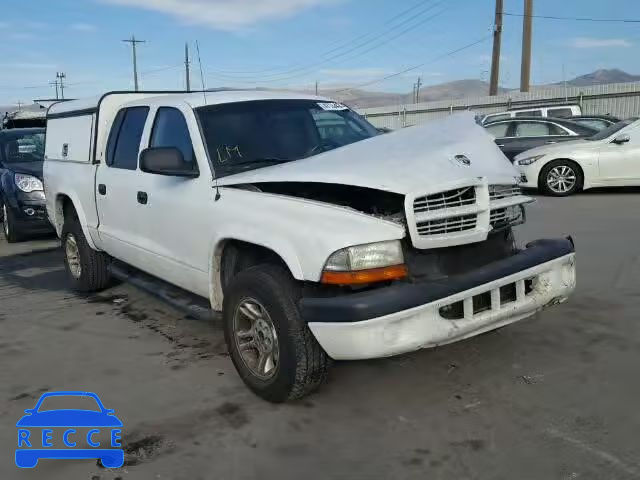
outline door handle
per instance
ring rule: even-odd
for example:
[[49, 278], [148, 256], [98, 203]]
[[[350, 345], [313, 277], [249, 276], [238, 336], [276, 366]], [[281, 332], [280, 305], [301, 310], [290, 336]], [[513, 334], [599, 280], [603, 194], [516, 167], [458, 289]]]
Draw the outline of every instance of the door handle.
[[99, 184], [98, 187], [98, 193], [101, 195], [106, 195], [106, 185], [104, 184]]
[[504, 144], [497, 144], [497, 146], [501, 148], [504, 147]]
[[550, 140], [545, 142], [547, 144], [555, 144], [558, 142], [556, 141]]
[[138, 203], [143, 204], [147, 204], [148, 198], [147, 192], [139, 191], [137, 193], [137, 199]]

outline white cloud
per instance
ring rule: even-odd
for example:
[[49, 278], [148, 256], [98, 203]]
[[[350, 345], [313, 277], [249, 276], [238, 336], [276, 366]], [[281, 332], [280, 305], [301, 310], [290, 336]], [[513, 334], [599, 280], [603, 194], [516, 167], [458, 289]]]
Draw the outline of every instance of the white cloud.
[[354, 69], [324, 69], [320, 70], [320, 73], [328, 76], [339, 77], [357, 78], [379, 76], [388, 74], [389, 70], [381, 68], [356, 68]]
[[584, 37], [576, 37], [570, 42], [570, 46], [574, 48], [581, 48], [585, 49], [592, 48], [608, 48], [619, 47], [624, 48], [631, 47], [632, 43], [624, 39], [618, 38], [611, 38], [607, 39]]
[[30, 33], [22, 32], [19, 32], [15, 33], [8, 34], [11, 39], [20, 41], [23, 40], [30, 40], [35, 38], [35, 35], [34, 35]]
[[91, 24], [79, 22], [80, 23], [74, 23], [69, 27], [73, 30], [85, 32], [92, 32], [98, 29], [97, 28], [96, 26]]
[[9, 70], [54, 70], [57, 68], [57, 64], [33, 63], [29, 63], [20, 62], [16, 63], [0, 63], [0, 71], [5, 69]]
[[174, 16], [188, 23], [205, 25], [220, 30], [233, 31], [245, 28], [266, 20], [272, 20], [291, 16], [301, 11], [341, 0], [189, 0], [100, 0], [104, 3], [141, 8], [160, 12]]

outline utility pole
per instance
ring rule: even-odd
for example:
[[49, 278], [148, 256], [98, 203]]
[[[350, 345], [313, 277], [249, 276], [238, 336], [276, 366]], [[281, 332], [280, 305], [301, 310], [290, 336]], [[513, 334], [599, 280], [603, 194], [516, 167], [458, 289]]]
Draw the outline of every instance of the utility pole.
[[138, 43], [145, 43], [145, 40], [137, 40], [133, 34], [129, 40], [121, 40], [126, 43], [130, 43], [132, 47], [133, 70], [134, 82], [134, 90], [137, 91], [139, 90], [138, 76], [137, 69], [137, 60], [136, 47]]
[[415, 103], [419, 103], [420, 101], [420, 88], [422, 84], [421, 77], [418, 77], [416, 84], [416, 94]]
[[186, 91], [189, 92], [191, 91], [190, 84], [190, 64], [189, 55], [188, 42], [185, 42], [185, 67]]
[[[66, 77], [65, 73], [63, 72], [57, 72], [56, 75], [57, 80], [59, 80], [61, 99], [64, 99], [64, 85], [63, 81]], [[56, 87], [56, 92], [57, 90], [57, 85]]]
[[59, 100], [59, 98], [58, 81], [56, 77], [56, 80], [48, 83], [51, 85], [53, 85], [55, 86], [56, 100]]
[[318, 93], [318, 81], [316, 81], [315, 84], [315, 94], [317, 97]]
[[489, 95], [494, 96], [498, 94], [500, 65], [501, 47], [501, 39], [503, 27], [503, 0], [496, 0], [495, 22], [494, 27], [492, 60]]
[[524, 7], [525, 9], [523, 19], [523, 33], [522, 54], [521, 77], [521, 92], [529, 92], [530, 88], [531, 57], [532, 41], [532, 31], [533, 9], [533, 0], [524, 0]]

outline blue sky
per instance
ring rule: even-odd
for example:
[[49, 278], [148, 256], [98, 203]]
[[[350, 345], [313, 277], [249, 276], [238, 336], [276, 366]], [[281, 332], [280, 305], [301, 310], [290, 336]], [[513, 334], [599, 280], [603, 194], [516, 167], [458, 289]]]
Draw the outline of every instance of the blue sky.
[[[58, 70], [66, 72], [67, 96], [79, 97], [98, 94], [106, 90], [132, 88], [130, 46], [120, 41], [133, 35], [148, 42], [139, 46], [140, 85], [145, 89], [184, 89], [184, 42], [191, 43], [192, 60], [196, 60], [194, 44], [199, 41], [206, 86], [311, 87], [317, 79], [321, 87], [355, 86], [375, 81], [366, 89], [402, 92], [410, 91], [418, 74], [427, 85], [465, 78], [488, 79], [495, 0], [92, 0], [26, 0], [6, 2], [0, 22], [0, 105], [55, 95], [50, 83]], [[619, 68], [632, 73], [640, 73], [640, 23], [596, 23], [535, 19], [532, 79], [537, 84], [561, 81], [563, 66], [569, 78], [601, 68]], [[535, 0], [535, 15], [640, 19], [640, 0]], [[519, 84], [522, 17], [505, 17], [501, 85], [513, 87]], [[505, 0], [505, 12], [522, 13], [524, 0]], [[376, 81], [383, 77], [424, 62], [423, 66], [384, 81]], [[192, 71], [193, 86], [201, 85], [197, 61]], [[448, 53], [482, 39], [487, 40], [447, 57]]]

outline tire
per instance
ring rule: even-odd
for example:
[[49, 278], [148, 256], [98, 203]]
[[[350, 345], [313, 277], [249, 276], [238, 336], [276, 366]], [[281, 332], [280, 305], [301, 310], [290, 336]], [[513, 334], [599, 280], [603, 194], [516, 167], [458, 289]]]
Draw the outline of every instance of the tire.
[[[572, 161], [563, 159], [550, 162], [544, 166], [540, 173], [539, 180], [539, 189], [545, 194], [550, 196], [563, 197], [575, 194], [582, 189], [584, 178], [583, 173], [579, 165]], [[554, 177], [556, 178], [562, 178], [561, 182], [555, 185], [551, 182]]]
[[62, 231], [62, 245], [64, 256], [65, 269], [73, 290], [81, 292], [94, 292], [106, 288], [110, 282], [110, 275], [109, 270], [110, 258], [107, 254], [92, 249], [88, 244], [81, 227], [79, 221], [75, 215], [65, 216], [65, 222]]
[[16, 227], [16, 223], [11, 209], [7, 208], [6, 204], [2, 203], [2, 208], [3, 226], [2, 230], [5, 238], [8, 243], [15, 243], [21, 241], [23, 237], [21, 233]]
[[[223, 310], [224, 335], [234, 365], [245, 384], [258, 396], [270, 402], [278, 403], [301, 398], [316, 390], [326, 379], [331, 361], [301, 318], [297, 305], [300, 295], [300, 287], [283, 267], [269, 264], [264, 264], [252, 267], [237, 274], [232, 280], [225, 292]], [[244, 331], [254, 330], [253, 337], [254, 343], [259, 341], [260, 325], [251, 322], [247, 316], [243, 315], [241, 307], [246, 308], [253, 305], [249, 310], [261, 308], [268, 318], [266, 324], [272, 325], [276, 336], [270, 343], [277, 346], [277, 356], [274, 349], [271, 353], [276, 360], [271, 360], [272, 370], [261, 376], [255, 372], [256, 368], [247, 361], [247, 355], [259, 355], [260, 349], [244, 349], [244, 358], [238, 342], [249, 337], [237, 335], [239, 322], [246, 319], [253, 326]], [[263, 335], [262, 343], [269, 343], [263, 338], [269, 335]]]

